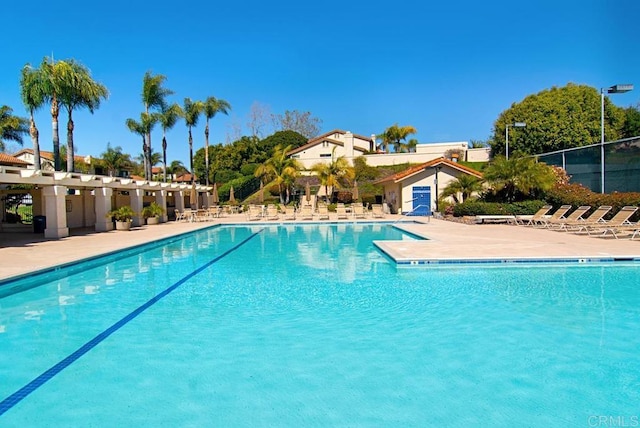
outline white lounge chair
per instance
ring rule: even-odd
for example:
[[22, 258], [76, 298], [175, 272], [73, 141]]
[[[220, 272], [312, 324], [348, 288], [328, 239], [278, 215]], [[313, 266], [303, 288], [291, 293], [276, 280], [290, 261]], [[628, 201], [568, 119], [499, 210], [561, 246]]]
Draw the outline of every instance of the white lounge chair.
[[311, 205], [303, 205], [300, 210], [299, 218], [302, 220], [313, 220], [313, 214]]
[[330, 218], [328, 208], [325, 204], [322, 204], [318, 206], [318, 219], [321, 220], [327, 220]]

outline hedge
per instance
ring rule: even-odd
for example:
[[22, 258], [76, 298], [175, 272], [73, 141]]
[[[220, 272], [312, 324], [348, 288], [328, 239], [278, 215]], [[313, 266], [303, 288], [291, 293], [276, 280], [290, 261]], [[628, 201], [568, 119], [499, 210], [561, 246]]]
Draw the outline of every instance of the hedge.
[[511, 203], [506, 203], [484, 202], [475, 200], [471, 200], [453, 206], [453, 214], [457, 217], [464, 216], [487, 215], [528, 215], [533, 214], [546, 204], [546, 201], [536, 200], [526, 201]]

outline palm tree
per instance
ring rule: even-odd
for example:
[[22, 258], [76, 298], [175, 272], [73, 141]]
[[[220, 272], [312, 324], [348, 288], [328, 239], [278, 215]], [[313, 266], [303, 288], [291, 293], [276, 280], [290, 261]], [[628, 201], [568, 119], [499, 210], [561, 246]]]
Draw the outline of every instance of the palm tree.
[[93, 80], [90, 71], [83, 65], [72, 60], [66, 63], [70, 69], [62, 75], [62, 80], [58, 97], [60, 103], [64, 106], [68, 113], [67, 134], [67, 171], [72, 172], [75, 170], [74, 159], [74, 144], [73, 139], [74, 123], [72, 117], [73, 111], [78, 108], [85, 107], [93, 114], [94, 110], [98, 108], [102, 99], [106, 99], [108, 95], [107, 87]]
[[155, 123], [155, 118], [143, 112], [139, 122], [129, 117], [125, 122], [127, 127], [131, 132], [141, 136], [142, 140], [143, 160], [144, 175], [146, 179], [151, 179], [151, 167], [147, 168], [150, 158], [149, 154], [146, 151], [147, 147], [146, 142], [146, 137], [151, 130]]
[[121, 147], [117, 146], [113, 149], [108, 142], [106, 151], [100, 155], [102, 164], [107, 170], [110, 176], [113, 176], [118, 171], [123, 168], [129, 166], [131, 162], [129, 154], [124, 154]]
[[23, 140], [22, 136], [29, 132], [28, 123], [30, 122], [25, 118], [19, 117], [12, 114], [13, 110], [7, 105], [0, 106], [0, 151], [5, 150], [5, 141], [13, 141], [23, 145]]
[[163, 180], [167, 182], [167, 163], [166, 152], [167, 148], [166, 131], [173, 128], [177, 122], [179, 118], [183, 116], [183, 112], [180, 106], [176, 103], [175, 103], [168, 107], [163, 107], [158, 117], [163, 130], [162, 147], [163, 151], [162, 155], [163, 169]]
[[354, 180], [355, 176], [355, 172], [354, 168], [350, 166], [346, 158], [343, 156], [336, 157], [335, 154], [336, 147], [334, 147], [332, 151], [331, 163], [325, 163], [321, 162], [313, 165], [310, 169], [315, 172], [320, 180], [321, 185], [325, 186], [325, 195], [327, 203], [329, 202], [329, 196], [328, 187], [339, 188], [343, 185], [346, 185]]
[[182, 162], [178, 160], [175, 160], [171, 162], [169, 167], [167, 168], [170, 174], [175, 175], [173, 176], [180, 174], [178, 173], [183, 173], [187, 172], [187, 168], [184, 166]]
[[409, 140], [406, 145], [407, 151], [410, 153], [414, 153], [416, 152], [416, 148], [418, 144], [418, 140], [414, 138], [413, 138]]
[[[462, 174], [448, 184], [442, 191], [439, 197], [444, 198], [450, 196], [454, 199], [456, 203], [463, 202], [475, 192], [480, 192], [483, 188], [481, 179], [477, 177], [465, 174]], [[459, 201], [458, 197], [461, 193], [461, 198]]]
[[[152, 75], [151, 71], [147, 71], [143, 78], [142, 100], [144, 107], [144, 113], [148, 116], [152, 116], [151, 109], [157, 109], [161, 111], [167, 109], [166, 101], [166, 97], [174, 93], [171, 90], [164, 88], [163, 84], [166, 79], [165, 75]], [[146, 158], [145, 163], [145, 176], [151, 178], [151, 172], [150, 160], [151, 152], [151, 134], [153, 124], [146, 130], [145, 138], [144, 153]]]
[[509, 203], [515, 200], [518, 193], [525, 197], [536, 197], [538, 194], [550, 189], [554, 184], [556, 179], [554, 174], [552, 168], [543, 163], [539, 163], [533, 158], [516, 155], [507, 160], [504, 156], [497, 156], [491, 164], [486, 169], [484, 173], [484, 177], [486, 181], [492, 189], [494, 194], [501, 194]]
[[22, 68], [20, 81], [21, 91], [21, 96], [23, 103], [28, 110], [30, 115], [30, 123], [29, 130], [34, 152], [34, 169], [38, 170], [41, 169], [41, 162], [39, 140], [39, 132], [35, 124], [34, 114], [45, 102], [45, 91], [41, 80], [42, 76], [39, 70], [35, 69], [28, 64]]
[[280, 145], [276, 145], [274, 149], [273, 155], [257, 168], [254, 174], [255, 177], [265, 178], [272, 184], [278, 185], [280, 201], [283, 204], [288, 204], [290, 197], [290, 187], [299, 173], [301, 166], [297, 160], [289, 157], [288, 154], [294, 147], [290, 145], [284, 148]]
[[196, 126], [201, 112], [203, 108], [203, 103], [199, 101], [193, 101], [189, 98], [184, 98], [184, 107], [183, 109], [184, 113], [185, 123], [188, 128], [188, 138], [190, 154], [190, 168], [192, 176], [192, 183], [196, 182], [195, 181], [195, 176], [193, 162], [193, 148], [192, 127]]
[[396, 123], [385, 130], [378, 138], [381, 139], [387, 153], [389, 153], [389, 145], [392, 144], [394, 145], [394, 149], [397, 153], [403, 151], [404, 145], [403, 141], [410, 135], [418, 132], [415, 127], [409, 125], [400, 127]]
[[206, 118], [205, 137], [205, 167], [206, 185], [209, 186], [209, 155], [208, 151], [209, 145], [209, 120], [214, 117], [218, 113], [222, 113], [228, 116], [228, 111], [231, 110], [230, 104], [226, 101], [222, 99], [216, 99], [214, 96], [207, 98], [203, 105], [203, 111]]
[[57, 63], [51, 58], [45, 57], [40, 66], [41, 80], [40, 80], [45, 97], [45, 101], [51, 103], [52, 129], [54, 165], [54, 171], [61, 171], [61, 163], [58, 119], [59, 113], [59, 101], [58, 97], [61, 91], [63, 76], [71, 70], [66, 61], [58, 61]]

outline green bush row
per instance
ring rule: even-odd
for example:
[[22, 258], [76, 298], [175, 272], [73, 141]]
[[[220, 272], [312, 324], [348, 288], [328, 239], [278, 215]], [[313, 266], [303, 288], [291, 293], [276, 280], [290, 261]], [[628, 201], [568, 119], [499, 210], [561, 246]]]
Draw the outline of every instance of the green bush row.
[[563, 184], [556, 186], [546, 194], [547, 201], [555, 207], [565, 204], [569, 204], [575, 207], [583, 205], [589, 205], [594, 209], [603, 205], [608, 205], [613, 207], [609, 215], [611, 216], [618, 212], [622, 207], [630, 205], [633, 206], [640, 206], [640, 193], [636, 192], [630, 192], [620, 193], [616, 192], [608, 194], [595, 193], [581, 185], [577, 184]]
[[483, 202], [475, 200], [471, 200], [453, 206], [453, 213], [455, 217], [482, 215], [527, 215], [532, 214], [539, 210], [547, 202], [539, 200], [534, 200], [510, 203]]

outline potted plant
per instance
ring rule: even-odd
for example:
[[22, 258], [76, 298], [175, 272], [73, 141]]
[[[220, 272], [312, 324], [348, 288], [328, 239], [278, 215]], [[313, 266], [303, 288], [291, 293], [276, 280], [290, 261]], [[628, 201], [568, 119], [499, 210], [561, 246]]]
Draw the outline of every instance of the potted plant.
[[129, 230], [131, 226], [133, 215], [134, 217], [135, 213], [130, 206], [124, 205], [119, 208], [108, 213], [107, 215], [108, 219], [110, 217], [114, 219], [116, 224], [116, 230]]
[[151, 204], [143, 208], [142, 213], [143, 217], [147, 220], [147, 225], [158, 224], [159, 222], [160, 216], [162, 216], [164, 212], [163, 208], [155, 202], [152, 202]]

